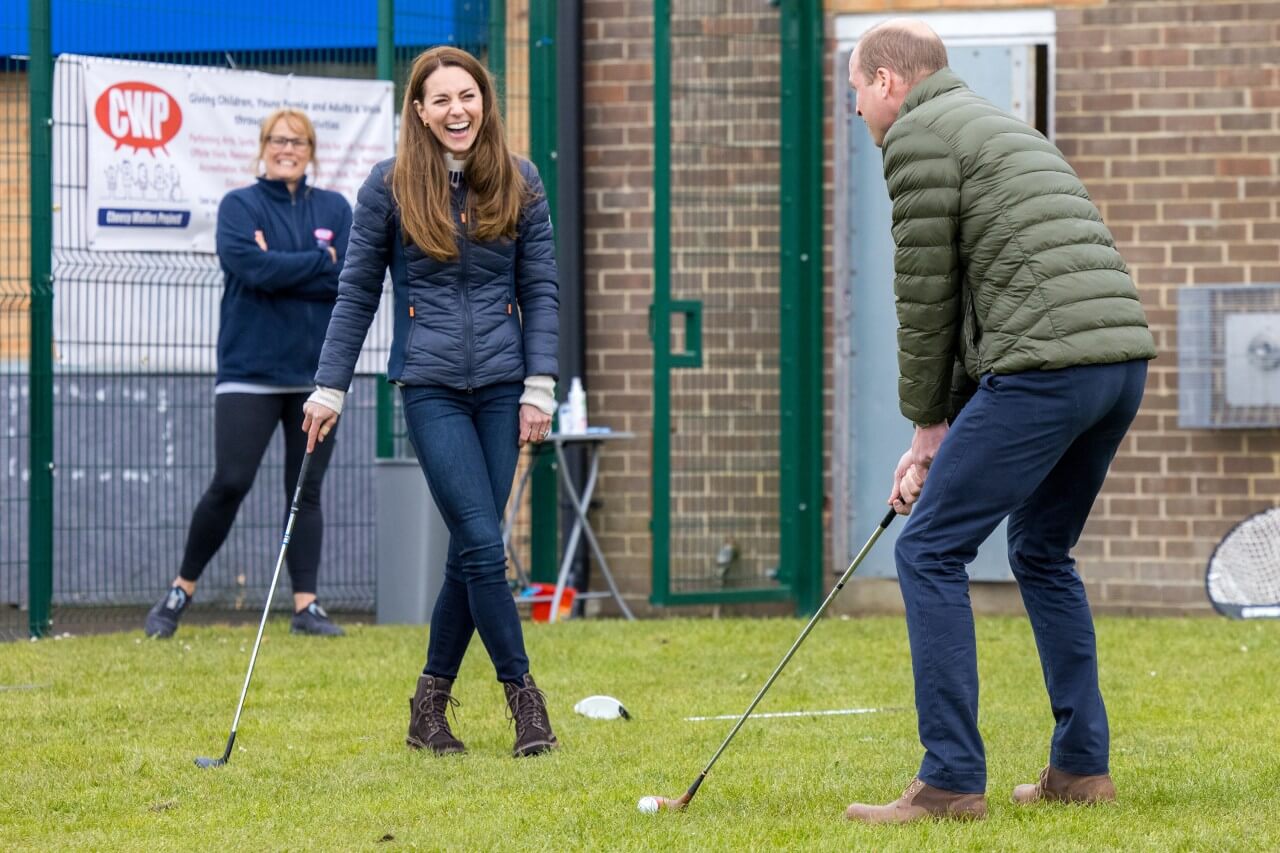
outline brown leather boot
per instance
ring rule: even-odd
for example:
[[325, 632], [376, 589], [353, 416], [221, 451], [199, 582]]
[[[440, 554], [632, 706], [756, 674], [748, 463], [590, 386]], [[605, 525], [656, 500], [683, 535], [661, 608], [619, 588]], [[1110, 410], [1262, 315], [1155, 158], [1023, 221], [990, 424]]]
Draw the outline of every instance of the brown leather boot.
[[446, 715], [449, 706], [456, 708], [460, 703], [451, 695], [452, 680], [425, 675], [420, 676], [414, 697], [410, 701], [411, 713], [406, 744], [413, 749], [431, 749], [437, 756], [465, 752], [465, 746], [450, 730]]
[[503, 683], [510, 718], [514, 721], [516, 734], [512, 755], [519, 757], [536, 755], [557, 747], [558, 742], [551, 728], [545, 704], [545, 696], [537, 687], [530, 675], [526, 674], [520, 683]]
[[1114, 801], [1116, 797], [1115, 787], [1109, 774], [1093, 775], [1076, 775], [1048, 766], [1042, 771], [1038, 783], [1017, 785], [1013, 790], [1012, 799], [1014, 803], [1026, 805], [1044, 800], [1066, 803], [1089, 804]]
[[953, 792], [933, 787], [916, 777], [899, 799], [886, 805], [879, 806], [856, 803], [849, 805], [845, 813], [846, 819], [869, 824], [894, 823], [907, 823], [924, 819], [942, 819], [969, 820], [984, 819], [988, 811], [984, 794], [970, 794]]

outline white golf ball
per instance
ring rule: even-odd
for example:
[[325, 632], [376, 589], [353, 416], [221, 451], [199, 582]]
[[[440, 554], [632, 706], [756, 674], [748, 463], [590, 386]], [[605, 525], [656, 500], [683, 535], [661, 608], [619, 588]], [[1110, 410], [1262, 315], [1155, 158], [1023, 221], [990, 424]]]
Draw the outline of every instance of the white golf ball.
[[651, 814], [659, 812], [659, 801], [657, 797], [653, 796], [647, 796], [640, 799], [637, 807], [640, 812]]

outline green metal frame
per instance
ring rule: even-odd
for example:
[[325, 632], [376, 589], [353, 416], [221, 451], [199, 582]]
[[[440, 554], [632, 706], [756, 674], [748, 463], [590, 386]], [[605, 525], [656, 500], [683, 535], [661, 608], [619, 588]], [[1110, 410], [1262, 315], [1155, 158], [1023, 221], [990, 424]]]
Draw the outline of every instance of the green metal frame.
[[380, 459], [394, 458], [396, 454], [396, 427], [394, 421], [395, 415], [394, 386], [388, 382], [385, 374], [378, 374], [376, 378], [375, 393], [375, 458]]
[[669, 304], [669, 311], [674, 314], [683, 315], [685, 320], [684, 337], [684, 351], [670, 354], [670, 366], [680, 368], [702, 368], [702, 302], [695, 300], [671, 300]]
[[[670, 299], [671, 201], [671, 91], [670, 0], [654, 0], [654, 298], [650, 321], [654, 360], [654, 411], [652, 449], [652, 604], [665, 605], [795, 600], [798, 614], [815, 613], [822, 596], [823, 537], [822, 524], [822, 346], [823, 240], [822, 176], [822, 12], [820, 0], [782, 0], [781, 6], [782, 136], [780, 249], [781, 255], [780, 403], [780, 561], [777, 588], [676, 593], [670, 589], [670, 475], [671, 369], [700, 366], [701, 305], [695, 302]], [[686, 352], [671, 353], [671, 313], [685, 313]]]
[[[670, 585], [670, 544], [671, 528], [670, 473], [671, 369], [701, 366], [701, 303], [688, 300], [672, 300], [670, 291], [671, 207], [671, 67], [670, 22], [671, 0], [655, 0], [654, 7], [654, 295], [650, 324], [654, 358], [653, 399], [651, 520], [652, 548], [651, 552], [652, 574], [651, 602], [657, 606], [763, 602], [789, 600], [793, 593], [786, 587], [696, 592], [672, 592]], [[671, 314], [684, 312], [686, 319], [686, 352], [671, 353]], [[692, 333], [697, 335], [696, 359], [690, 356]]]
[[377, 78], [381, 80], [394, 80], [395, 43], [394, 38], [394, 0], [378, 0], [377, 11], [377, 29], [376, 68]]
[[670, 590], [670, 417], [670, 271], [671, 223], [670, 216], [671, 118], [670, 97], [671, 85], [670, 0], [654, 0], [653, 182], [654, 186], [653, 253], [654, 293], [650, 326], [653, 348], [653, 419], [651, 457], [651, 603], [662, 606], [674, 603]]
[[31, 637], [45, 637], [52, 629], [53, 503], [53, 352], [52, 209], [52, 97], [51, 0], [30, 0], [28, 81], [29, 89], [30, 199], [30, 234], [29, 491], [28, 563], [29, 579], [29, 628]]
[[[558, 103], [556, 49], [557, 10], [555, 2], [531, 2], [529, 10], [529, 101], [530, 155], [540, 174], [554, 223], [558, 221], [558, 177], [557, 158], [558, 136]], [[554, 583], [558, 573], [559, 556], [558, 543], [558, 485], [555, 457], [551, 447], [539, 446], [536, 451], [531, 484], [531, 579], [536, 582]]]
[[505, 117], [507, 104], [506, 65], [506, 0], [489, 0], [488, 47], [487, 66], [496, 83], [498, 107]]
[[783, 0], [781, 7], [781, 210], [786, 211], [780, 222], [781, 272], [781, 365], [780, 577], [792, 580], [798, 613], [807, 615], [815, 612], [822, 598], [823, 535], [822, 526], [823, 479], [822, 403], [823, 217], [822, 10], [820, 0]]

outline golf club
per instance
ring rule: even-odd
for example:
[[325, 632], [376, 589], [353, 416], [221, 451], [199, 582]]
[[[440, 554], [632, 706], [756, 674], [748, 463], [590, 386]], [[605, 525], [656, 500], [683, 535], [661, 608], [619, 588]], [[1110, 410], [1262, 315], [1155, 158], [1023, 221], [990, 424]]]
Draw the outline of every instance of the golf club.
[[307, 452], [302, 462], [272, 579], [260, 622], [243, 686], [224, 753], [221, 758], [198, 757], [194, 759], [196, 765], [201, 768], [211, 768], [223, 766], [228, 762], [234, 745], [238, 725], [251, 679], [267, 619], [298, 512], [301, 494], [307, 475], [312, 456], [312, 452]]
[[803, 630], [705, 767], [683, 795], [677, 798], [649, 796], [641, 799], [638, 805], [640, 812], [654, 813], [660, 810], [680, 811], [687, 806], [718, 759], [741, 728], [831, 602], [839, 593], [881, 535], [893, 521], [897, 513], [894, 509], [890, 509]]

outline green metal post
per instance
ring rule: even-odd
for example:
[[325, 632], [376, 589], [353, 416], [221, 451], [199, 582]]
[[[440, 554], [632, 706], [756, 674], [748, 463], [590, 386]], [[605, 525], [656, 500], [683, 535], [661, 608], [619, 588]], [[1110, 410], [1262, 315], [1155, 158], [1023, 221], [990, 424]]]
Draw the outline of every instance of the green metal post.
[[396, 410], [394, 396], [395, 387], [387, 381], [385, 374], [378, 374], [375, 379], [376, 384], [375, 399], [375, 457], [379, 459], [396, 458], [395, 419]]
[[656, 605], [668, 604], [670, 592], [670, 281], [670, 206], [671, 112], [670, 101], [671, 79], [670, 0], [654, 0], [653, 172], [654, 194], [653, 256], [654, 276], [654, 300], [651, 310], [650, 326], [653, 339], [653, 393], [651, 527], [651, 563], [652, 579], [651, 602]]
[[[558, 222], [557, 198], [558, 172], [557, 165], [558, 125], [556, 50], [556, 3], [547, 1], [530, 3], [528, 32], [529, 44], [529, 117], [531, 158], [538, 169], [547, 196], [553, 223]], [[538, 448], [531, 485], [531, 579], [538, 582], [554, 583], [558, 572], [558, 485], [554, 454], [550, 448]]]
[[53, 554], [53, 396], [52, 327], [53, 287], [51, 265], [52, 218], [52, 65], [50, 0], [29, 0], [29, 92], [30, 200], [30, 271], [29, 464], [30, 468], [28, 549], [29, 587], [29, 629], [32, 637], [46, 636], [52, 628]]
[[488, 30], [488, 68], [496, 83], [498, 105], [502, 115], [506, 116], [507, 97], [506, 30], [506, 0], [490, 0]]
[[[387, 382], [386, 374], [378, 374], [375, 379], [375, 457], [383, 460], [396, 457], [394, 386]], [[378, 0], [377, 18], [376, 71], [379, 80], [393, 80], [395, 52], [394, 37], [394, 0]], [[393, 96], [393, 110], [396, 101]]]
[[823, 221], [822, 198], [822, 16], [820, 0], [782, 0], [781, 11], [782, 142], [780, 247], [781, 305], [780, 563], [781, 574], [792, 579], [799, 614], [813, 614], [822, 598], [823, 557], [822, 512], [822, 364]]
[[395, 46], [394, 39], [394, 15], [395, 7], [394, 0], [378, 0], [377, 11], [377, 38], [376, 55], [377, 77], [381, 80], [394, 80], [394, 71]]

